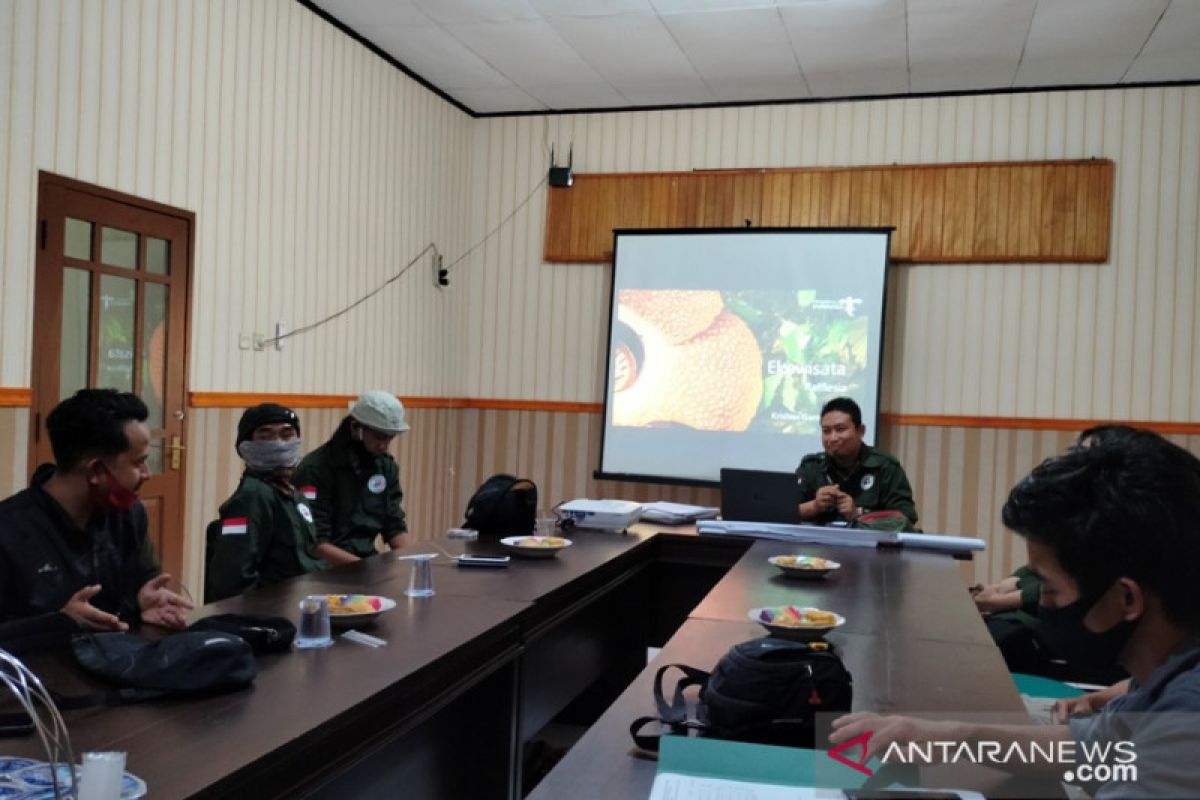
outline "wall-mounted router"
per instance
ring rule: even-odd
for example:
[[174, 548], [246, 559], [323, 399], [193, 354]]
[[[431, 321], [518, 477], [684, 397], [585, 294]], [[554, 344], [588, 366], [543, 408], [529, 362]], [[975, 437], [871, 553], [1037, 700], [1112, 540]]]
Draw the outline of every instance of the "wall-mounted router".
[[568, 160], [568, 164], [564, 167], [555, 166], [554, 151], [551, 147], [551, 166], [549, 170], [548, 182], [551, 187], [565, 188], [570, 187], [573, 183], [573, 173], [572, 169], [573, 155], [573, 142], [569, 149]]

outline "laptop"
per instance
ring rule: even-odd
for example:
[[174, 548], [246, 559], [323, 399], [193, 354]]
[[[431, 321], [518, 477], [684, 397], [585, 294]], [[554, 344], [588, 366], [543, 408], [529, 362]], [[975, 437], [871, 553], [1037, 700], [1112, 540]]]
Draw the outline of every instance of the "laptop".
[[795, 524], [800, 523], [798, 510], [799, 498], [798, 476], [793, 472], [780, 472], [727, 468], [721, 468], [720, 473], [721, 512], [722, 520]]

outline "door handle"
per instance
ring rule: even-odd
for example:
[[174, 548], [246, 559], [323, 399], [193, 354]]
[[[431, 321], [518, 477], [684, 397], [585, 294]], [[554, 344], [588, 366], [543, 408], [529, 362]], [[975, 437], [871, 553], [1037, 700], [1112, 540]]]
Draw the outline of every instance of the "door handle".
[[173, 435], [167, 449], [170, 453], [170, 460], [169, 465], [172, 470], [179, 470], [181, 463], [181, 452], [187, 448], [181, 444], [181, 437], [177, 435]]

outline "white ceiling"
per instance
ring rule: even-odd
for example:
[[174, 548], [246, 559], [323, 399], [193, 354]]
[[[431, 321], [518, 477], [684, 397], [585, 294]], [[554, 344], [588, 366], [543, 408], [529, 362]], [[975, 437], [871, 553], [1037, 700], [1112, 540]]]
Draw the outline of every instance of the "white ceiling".
[[1108, 85], [1172, 81], [1200, 81], [1200, 0], [309, 0], [314, 5], [476, 114], [914, 94], [1055, 86]]

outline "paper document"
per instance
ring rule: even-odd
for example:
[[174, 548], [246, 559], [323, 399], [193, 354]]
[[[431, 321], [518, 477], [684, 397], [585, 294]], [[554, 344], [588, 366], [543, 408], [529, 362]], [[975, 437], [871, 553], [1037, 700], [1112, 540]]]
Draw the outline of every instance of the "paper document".
[[909, 548], [957, 552], [980, 551], [986, 549], [983, 539], [935, 534], [888, 532], [857, 528], [837, 528], [820, 526], [713, 520], [704, 520], [697, 524], [698, 533], [757, 538], [792, 542], [846, 546], [874, 546], [878, 544], [900, 544]]
[[[812, 788], [797, 788], [741, 781], [672, 773], [660, 773], [656, 776], [650, 795], [650, 800], [817, 800], [817, 791]], [[843, 793], [826, 792], [827, 796], [836, 797]]]
[[834, 528], [818, 526], [716, 520], [703, 520], [696, 525], [699, 534], [714, 534], [769, 539], [782, 541], [849, 546], [873, 547], [881, 542], [893, 543], [898, 541], [897, 534], [893, 532], [846, 528]]
[[643, 504], [640, 520], [660, 524], [676, 525], [689, 524], [702, 519], [708, 519], [718, 516], [719, 508], [683, 504], [664, 501]]

